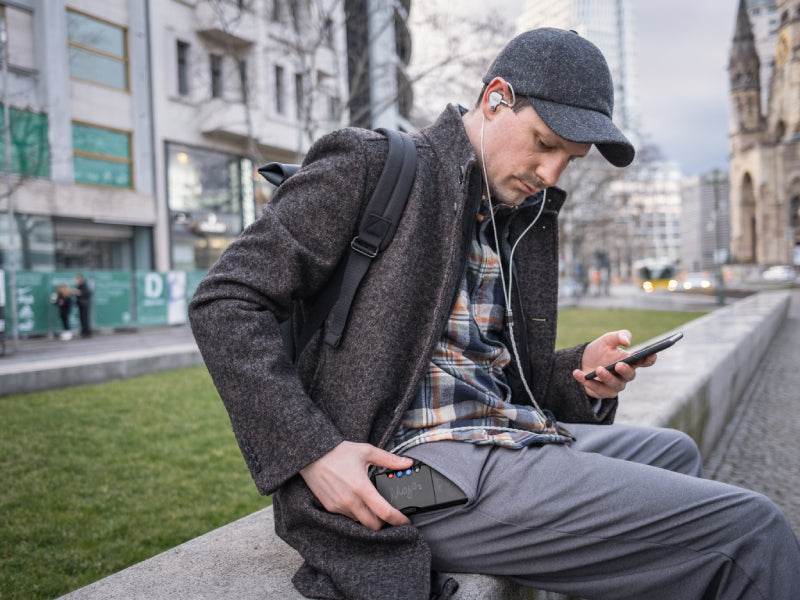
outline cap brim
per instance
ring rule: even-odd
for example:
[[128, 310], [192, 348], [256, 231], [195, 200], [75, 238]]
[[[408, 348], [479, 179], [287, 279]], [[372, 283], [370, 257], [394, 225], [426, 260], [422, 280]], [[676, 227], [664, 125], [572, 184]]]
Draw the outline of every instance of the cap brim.
[[540, 117], [551, 130], [564, 139], [573, 142], [594, 144], [602, 155], [613, 165], [617, 167], [626, 167], [633, 161], [635, 154], [635, 149], [629, 141], [607, 116], [597, 111], [548, 101], [533, 97], [528, 97], [530, 102]]

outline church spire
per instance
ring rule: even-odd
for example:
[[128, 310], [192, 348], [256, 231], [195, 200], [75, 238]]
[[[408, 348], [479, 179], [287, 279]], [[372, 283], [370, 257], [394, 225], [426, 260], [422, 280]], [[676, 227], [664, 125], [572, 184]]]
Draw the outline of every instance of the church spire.
[[729, 69], [731, 91], [757, 90], [761, 88], [759, 78], [760, 64], [751, 23], [747, 11], [746, 0], [740, 0], [733, 42], [730, 54]]

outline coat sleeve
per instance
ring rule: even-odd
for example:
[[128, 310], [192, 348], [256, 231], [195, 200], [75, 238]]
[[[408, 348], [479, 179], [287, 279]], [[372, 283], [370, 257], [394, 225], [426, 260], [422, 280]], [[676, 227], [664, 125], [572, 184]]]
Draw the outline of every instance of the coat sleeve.
[[293, 364], [285, 357], [279, 323], [290, 315], [293, 300], [313, 297], [327, 282], [351, 240], [357, 224], [366, 171], [363, 137], [354, 130], [342, 130], [320, 140], [309, 152], [303, 168], [280, 187], [272, 203], [266, 207], [264, 215], [228, 247], [197, 288], [189, 307], [190, 323], [201, 353], [231, 420], [233, 431], [259, 491], [263, 494], [271, 493], [303, 468], [342, 442], [342, 436], [322, 409], [311, 400]]
[[618, 403], [618, 398], [601, 399], [598, 406], [598, 399], [588, 395], [582, 385], [573, 378], [572, 373], [575, 369], [580, 369], [583, 352], [588, 342], [577, 346], [556, 351], [552, 376], [553, 393], [548, 396], [558, 401], [558, 406], [548, 406], [560, 421], [599, 424], [609, 424], [613, 423]]

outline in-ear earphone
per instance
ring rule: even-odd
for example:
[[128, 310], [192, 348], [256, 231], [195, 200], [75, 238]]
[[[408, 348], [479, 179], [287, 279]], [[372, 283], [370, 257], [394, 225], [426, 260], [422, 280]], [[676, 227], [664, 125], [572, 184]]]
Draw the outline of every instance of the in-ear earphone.
[[499, 91], [494, 91], [489, 94], [489, 104], [490, 110], [495, 111], [501, 103], [502, 104], [512, 108], [516, 102], [516, 98], [514, 90], [511, 84], [507, 83], [509, 90], [511, 94], [511, 101], [510, 103], [504, 100], [502, 95]]
[[490, 110], [495, 111], [500, 104], [504, 104], [508, 106], [508, 104], [502, 97], [500, 93], [495, 91], [490, 93], [489, 98], [489, 104]]

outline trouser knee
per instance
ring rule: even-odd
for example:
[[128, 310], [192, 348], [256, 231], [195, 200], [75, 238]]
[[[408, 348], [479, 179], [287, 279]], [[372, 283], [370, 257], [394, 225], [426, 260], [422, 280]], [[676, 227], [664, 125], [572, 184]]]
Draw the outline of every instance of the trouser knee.
[[663, 442], [665, 467], [673, 471], [696, 477], [701, 477], [703, 473], [703, 460], [699, 449], [693, 438], [680, 430], [670, 429], [662, 429], [659, 434], [666, 438]]

